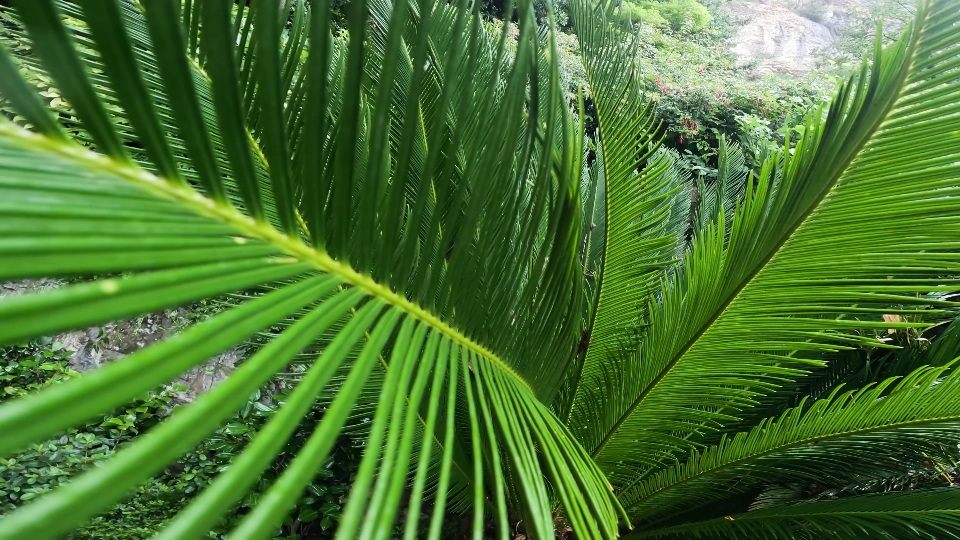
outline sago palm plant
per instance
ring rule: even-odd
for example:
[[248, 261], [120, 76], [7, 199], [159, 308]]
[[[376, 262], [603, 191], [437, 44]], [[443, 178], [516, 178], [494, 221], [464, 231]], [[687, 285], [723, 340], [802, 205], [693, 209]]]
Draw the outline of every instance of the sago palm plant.
[[472, 538], [507, 538], [520, 528], [534, 538], [552, 538], [559, 518], [580, 538], [950, 538], [960, 537], [960, 491], [947, 488], [798, 501], [781, 493], [800, 483], [862, 487], [949, 459], [960, 440], [960, 374], [952, 369], [960, 332], [954, 326], [929, 349], [901, 356], [878, 376], [862, 358], [893, 345], [890, 338], [946, 319], [955, 306], [944, 294], [960, 287], [960, 14], [955, 0], [924, 0], [900, 41], [876, 50], [831, 102], [808, 115], [801, 138], [748, 175], [735, 145], [722, 145], [718, 179], [696, 184], [683, 176], [674, 154], [657, 146], [658, 126], [642, 96], [633, 40], [610, 23], [616, 3], [573, 0], [572, 11], [599, 123], [596, 142], [584, 139], [581, 110], [565, 101], [555, 35], [535, 26], [530, 2], [507, 2], [519, 34], [483, 22], [477, 2], [354, 0], [346, 33], [333, 35], [328, 1], [124, 0], [20, 0], [3, 13], [0, 55], [0, 280], [71, 277], [60, 289], [0, 301], [0, 342], [9, 343], [217, 297], [225, 309], [162, 343], [0, 407], [0, 452], [5, 456], [112, 410], [231, 347], [250, 342], [256, 349], [229, 378], [104, 462], [0, 519], [0, 539], [54, 538], [108, 509], [205, 438], [272, 377], [297, 365], [296, 389], [239, 456], [156, 536], [163, 539], [203, 538], [252, 488], [311, 406], [325, 411], [303, 448], [229, 537], [270, 538], [313, 479], [340, 434], [349, 429], [364, 439], [364, 454], [337, 531], [337, 538], [416, 538], [423, 513], [429, 538], [439, 538], [445, 514], [472, 512]]

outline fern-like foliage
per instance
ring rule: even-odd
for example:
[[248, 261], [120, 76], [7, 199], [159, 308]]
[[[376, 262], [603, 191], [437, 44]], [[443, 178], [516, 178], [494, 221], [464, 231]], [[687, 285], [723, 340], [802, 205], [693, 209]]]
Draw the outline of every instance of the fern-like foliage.
[[611, 23], [615, 3], [573, 2], [571, 8], [598, 116], [598, 172], [605, 196], [603, 236], [591, 240], [602, 244], [602, 269], [595, 275], [596, 305], [588, 322], [585, 338], [589, 345], [568, 382], [569, 404], [559, 407], [568, 417], [568, 424], [583, 444], [589, 448], [597, 444], [591, 437], [595, 415], [617, 410], [625, 390], [620, 387], [629, 381], [614, 368], [599, 359], [620, 356], [621, 352], [636, 347], [647, 303], [658, 290], [660, 277], [669, 265], [676, 262], [677, 246], [683, 244], [687, 226], [689, 195], [684, 184], [685, 177], [678, 169], [676, 153], [658, 149], [656, 134], [658, 125], [651, 111], [651, 104], [643, 99], [634, 60], [635, 41], [625, 39]]
[[[876, 49], [830, 103], [808, 114], [799, 140], [767, 159], [760, 170], [747, 174], [738, 149], [722, 140], [720, 172], [716, 182], [698, 181], [689, 247], [679, 262], [641, 283], [621, 281], [611, 294], [636, 302], [629, 318], [616, 304], [604, 303], [605, 276], [593, 320], [627, 321], [614, 341], [588, 349], [584, 361], [581, 398], [573, 404], [569, 425], [606, 474], [628, 512], [650, 536], [727, 537], [716, 528], [676, 525], [731, 505], [746, 509], [752, 494], [771, 482], [841, 482], [893, 476], [927, 461], [927, 451], [955, 443], [953, 376], [939, 382], [943, 369], [922, 368], [927, 359], [902, 355], [887, 371], [910, 374], [898, 385], [892, 379], [843, 394], [829, 388], [865, 366], [843, 360], [848, 351], [893, 348], [887, 332], [929, 326], [954, 306], [937, 295], [956, 289], [957, 239], [954, 233], [960, 209], [956, 193], [960, 113], [955, 104], [960, 94], [953, 59], [960, 39], [960, 13], [952, 3], [921, 1], [916, 20], [897, 43]], [[636, 152], [647, 131], [617, 115], [624, 110], [642, 109], [643, 100], [629, 91], [632, 74], [620, 59], [631, 45], [607, 46], [610, 5], [580, 2], [572, 9], [590, 79], [595, 88], [599, 134], [620, 134], [624, 152]], [[778, 395], [795, 395], [805, 387], [829, 397], [781, 412]], [[949, 333], [929, 358], [935, 366], [947, 366], [957, 352]], [[607, 183], [608, 212], [631, 197], [631, 185]], [[631, 174], [668, 176], [648, 162], [638, 169], [626, 158]], [[659, 193], [652, 185], [646, 195], [652, 201]], [[890, 537], [914, 537], [902, 531]], [[604, 160], [611, 160], [606, 140]]]
[[[880, 476], [891, 471], [919, 467], [931, 449], [931, 441], [956, 446], [960, 433], [957, 429], [960, 410], [957, 406], [960, 376], [955, 369], [943, 378], [944, 368], [921, 368], [900, 381], [892, 379], [854, 391], [844, 392], [787, 411], [778, 418], [764, 421], [748, 432], [739, 433], [714, 446], [692, 454], [687, 462], [657, 473], [630, 492], [620, 495], [627, 508], [643, 518], [653, 520], [676, 511], [679, 502], [684, 510], [729, 496], [730, 490], [746, 492], [765, 482], [816, 481], [828, 483], [857, 477]], [[856, 469], [848, 466], [855, 461]]]

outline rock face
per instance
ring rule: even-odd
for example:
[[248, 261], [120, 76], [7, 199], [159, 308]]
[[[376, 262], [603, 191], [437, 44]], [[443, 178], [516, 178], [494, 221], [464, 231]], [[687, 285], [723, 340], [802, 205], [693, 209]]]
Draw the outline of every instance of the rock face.
[[[52, 337], [54, 342], [61, 342], [63, 349], [73, 352], [68, 359], [72, 369], [81, 372], [88, 371], [137, 351], [149, 345], [175, 334], [182, 325], [187, 314], [187, 308], [179, 308], [150, 314], [132, 319], [113, 322], [85, 329], [65, 332]], [[242, 357], [242, 350], [235, 348], [226, 351], [204, 363], [185, 372], [166, 387], [173, 389], [176, 384], [177, 390], [174, 394], [174, 402], [182, 404], [192, 402], [198, 395], [208, 391], [214, 386], [228, 377]], [[62, 285], [61, 280], [41, 279], [0, 283], [0, 297], [54, 289]]]
[[[757, 63], [755, 74], [777, 73], [790, 76], [803, 76], [815, 67], [817, 61], [816, 52], [830, 46], [834, 39], [834, 34], [828, 26], [801, 15], [782, 4], [772, 2], [758, 3], [739, 0], [726, 5], [726, 9], [734, 18], [747, 21], [731, 40], [732, 49], [743, 64]], [[824, 20], [828, 20], [834, 16], [829, 12]]]
[[883, 19], [883, 41], [888, 43], [896, 39], [908, 21], [912, 20], [915, 10], [913, 1], [879, 0], [733, 0], [723, 8], [740, 27], [729, 43], [742, 64], [756, 64], [754, 75], [777, 73], [789, 76], [802, 76], [816, 66], [823, 57], [844, 58], [857, 63], [863, 50], [872, 48], [877, 18]]

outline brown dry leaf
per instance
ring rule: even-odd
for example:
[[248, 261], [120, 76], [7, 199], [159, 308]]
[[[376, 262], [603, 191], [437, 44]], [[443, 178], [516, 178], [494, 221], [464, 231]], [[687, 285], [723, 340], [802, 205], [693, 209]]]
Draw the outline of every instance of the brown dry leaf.
[[[902, 322], [900, 315], [896, 314], [884, 314], [882, 319], [886, 322]], [[896, 331], [896, 329], [890, 328], [888, 330], [888, 334], [894, 334]]]

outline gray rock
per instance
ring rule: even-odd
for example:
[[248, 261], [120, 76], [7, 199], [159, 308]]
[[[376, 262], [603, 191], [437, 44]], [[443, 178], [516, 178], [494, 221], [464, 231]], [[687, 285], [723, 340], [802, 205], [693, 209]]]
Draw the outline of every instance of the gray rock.
[[784, 5], [772, 2], [760, 3], [737, 1], [727, 5], [726, 9], [736, 18], [747, 21], [731, 40], [731, 46], [742, 64], [757, 63], [756, 74], [776, 73], [791, 76], [804, 76], [816, 66], [819, 59], [816, 54], [830, 46], [835, 36], [828, 26], [801, 15]]
[[28, 292], [47, 290], [55, 289], [64, 283], [60, 280], [42, 278], [33, 280], [23, 280], [0, 283], [0, 297], [9, 296], [16, 296]]
[[[895, 39], [906, 21], [912, 17], [911, 1], [889, 6], [877, 0], [735, 0], [723, 6], [729, 15], [744, 24], [730, 41], [731, 48], [743, 64], [756, 64], [755, 77], [770, 72], [796, 77], [805, 75], [826, 58], [850, 57], [850, 43], [843, 45], [844, 40], [859, 39], [860, 33], [867, 31], [864, 36], [871, 45], [876, 16], [884, 17], [885, 40]], [[853, 60], [859, 60], [861, 47], [857, 46]], [[866, 22], [866, 31], [862, 26]]]
[[[98, 326], [64, 332], [52, 337], [53, 341], [61, 343], [63, 349], [72, 352], [68, 360], [72, 368], [79, 372], [89, 371], [126, 356], [176, 334], [188, 313], [188, 308], [176, 308], [153, 313], [126, 320], [111, 322]], [[243, 358], [243, 351], [239, 348], [233, 348], [184, 373], [168, 384], [167, 388], [176, 390], [174, 400], [178, 405], [193, 402], [198, 395], [208, 391], [228, 377]], [[0, 297], [52, 290], [64, 284], [61, 280], [39, 279], [0, 283]]]

